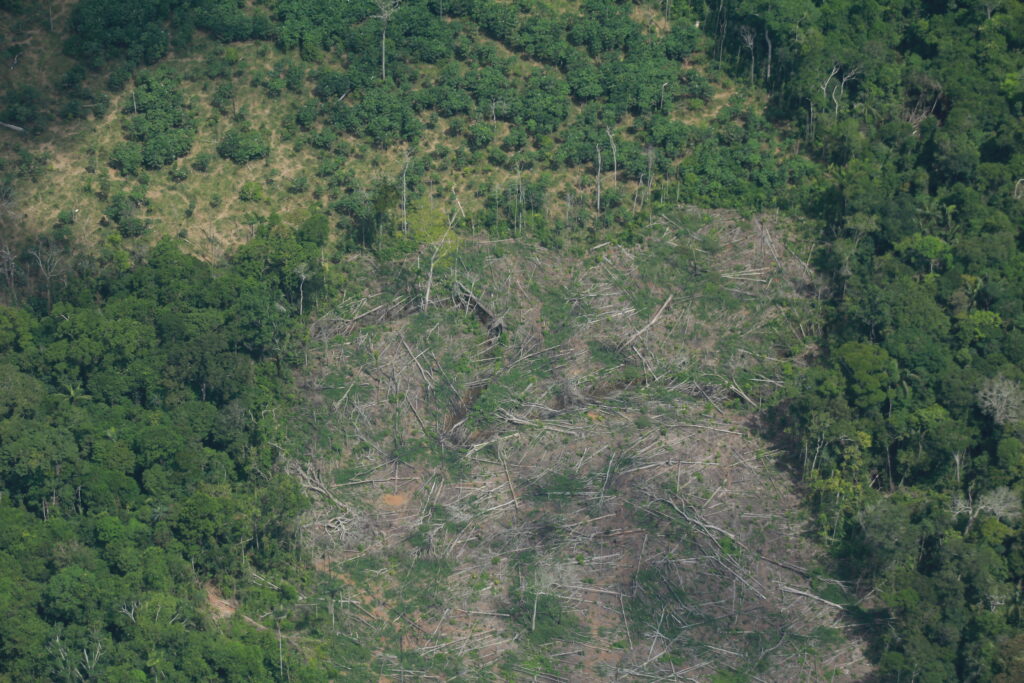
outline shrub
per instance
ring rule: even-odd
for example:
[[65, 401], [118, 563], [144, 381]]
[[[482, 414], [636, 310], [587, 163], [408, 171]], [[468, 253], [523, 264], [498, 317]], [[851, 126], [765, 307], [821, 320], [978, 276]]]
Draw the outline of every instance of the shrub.
[[204, 152], [196, 155], [196, 156], [192, 163], [192, 167], [195, 171], [203, 173], [207, 172], [213, 159], [212, 155], [206, 152]]
[[269, 142], [264, 134], [259, 131], [251, 130], [248, 126], [242, 125], [229, 130], [218, 146], [217, 151], [220, 156], [230, 160], [237, 164], [244, 164], [253, 160], [265, 158], [269, 155], [270, 149]]
[[131, 142], [123, 142], [116, 145], [111, 154], [110, 161], [110, 165], [125, 175], [134, 175], [139, 171], [143, 163], [143, 151], [142, 147], [139, 143]]
[[494, 128], [490, 124], [484, 123], [476, 123], [469, 126], [465, 132], [469, 146], [474, 150], [485, 148], [494, 140], [495, 134]]
[[118, 230], [123, 237], [128, 238], [140, 236], [145, 233], [148, 227], [144, 221], [134, 216], [129, 216], [118, 224]]
[[239, 194], [240, 199], [244, 201], [261, 201], [263, 198], [263, 193], [262, 188], [258, 183], [250, 181], [243, 184], [241, 187]]

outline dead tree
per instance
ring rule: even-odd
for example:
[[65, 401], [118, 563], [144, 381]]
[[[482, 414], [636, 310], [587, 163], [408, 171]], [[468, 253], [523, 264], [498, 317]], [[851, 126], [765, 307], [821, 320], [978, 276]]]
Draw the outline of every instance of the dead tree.
[[301, 317], [304, 312], [304, 285], [309, 276], [308, 265], [304, 262], [297, 265], [294, 271], [299, 279], [299, 305], [300, 309], [299, 313]]
[[982, 513], [988, 513], [997, 518], [1012, 522], [1018, 521], [1022, 515], [1022, 507], [1019, 497], [1009, 487], [1001, 486], [981, 495], [975, 501], [972, 490], [965, 496], [959, 495], [954, 498], [951, 507], [953, 514], [967, 514], [968, 522], [964, 533], [969, 532], [975, 522]]
[[[860, 73], [860, 67], [853, 67], [845, 70], [838, 64], [833, 64], [830, 73], [820, 85], [826, 105], [831, 100], [834, 110], [834, 119], [838, 120], [838, 113], [841, 99], [845, 91], [846, 84], [856, 78]], [[836, 83], [832, 80], [838, 76]]]
[[833, 101], [835, 105], [835, 118], [838, 118], [839, 101], [842, 97], [845, 89], [846, 83], [855, 79], [861, 70], [857, 67], [854, 67], [846, 72], [842, 77], [838, 86], [839, 95], [837, 99], [836, 94], [836, 88], [833, 88]]
[[750, 57], [750, 64], [749, 77], [751, 85], [753, 86], [755, 70], [755, 57], [754, 53], [755, 35], [753, 30], [747, 26], [742, 26], [739, 31], [741, 39], [744, 45], [748, 50]]
[[838, 64], [833, 64], [830, 74], [827, 77], [819, 86], [822, 91], [824, 100], [828, 102], [828, 88], [833, 78], [840, 72], [840, 68]]
[[613, 156], [613, 182], [617, 187], [617, 146], [614, 140], [614, 137], [609, 127], [605, 127], [605, 131], [608, 137]]
[[479, 298], [475, 296], [471, 290], [460, 282], [456, 282], [454, 296], [455, 300], [463, 305], [474, 313], [482, 325], [486, 328], [489, 338], [493, 341], [500, 337], [505, 328], [502, 318], [487, 308]]
[[524, 216], [526, 207], [525, 194], [525, 189], [522, 178], [521, 166], [517, 163], [516, 189], [514, 234], [521, 237], [524, 225]]
[[17, 270], [17, 253], [8, 240], [4, 239], [0, 239], [0, 273], [3, 277], [8, 291], [13, 302], [17, 302], [17, 291], [15, 287]]
[[386, 81], [386, 32], [388, 23], [393, 15], [400, 6], [402, 0], [374, 0], [374, 3], [378, 9], [379, 13], [373, 17], [382, 20], [381, 57], [382, 81]]
[[1005, 3], [1001, 0], [989, 0], [984, 3], [986, 14], [986, 20], [991, 20], [995, 10], [1004, 8]]
[[990, 415], [995, 423], [1001, 426], [1016, 422], [1024, 418], [1024, 391], [1022, 391], [1020, 383], [1002, 375], [998, 375], [989, 379], [983, 384], [977, 395], [978, 404], [986, 414]]
[[15, 200], [15, 193], [14, 189], [10, 184], [0, 185], [0, 223], [4, 223], [9, 218], [14, 217], [16, 203]]
[[442, 254], [442, 249], [447, 243], [448, 238], [451, 232], [452, 222], [449, 222], [448, 228], [442, 237], [433, 246], [433, 252], [430, 258], [428, 277], [423, 302], [423, 311], [428, 310], [430, 305], [430, 298], [433, 280], [435, 266], [437, 262]]
[[48, 312], [52, 307], [52, 286], [55, 279], [63, 278], [66, 274], [66, 254], [61, 246], [48, 240], [42, 240], [29, 250], [29, 254], [35, 259], [39, 273], [45, 283]]
[[408, 232], [407, 196], [407, 173], [411, 160], [411, 155], [406, 151], [402, 174], [402, 212], [403, 216], [402, 220], [403, 224], [403, 232]]

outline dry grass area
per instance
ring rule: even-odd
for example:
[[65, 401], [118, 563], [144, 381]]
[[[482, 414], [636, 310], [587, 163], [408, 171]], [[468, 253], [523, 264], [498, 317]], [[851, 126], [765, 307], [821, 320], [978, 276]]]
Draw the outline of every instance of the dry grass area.
[[[169, 55], [160, 65], [185, 78], [182, 87], [198, 127], [192, 150], [176, 164], [188, 170], [199, 155], [213, 154], [218, 142], [235, 121], [211, 105], [215, 89], [230, 82], [236, 92], [232, 108], [254, 128], [265, 130], [272, 144], [269, 159], [239, 166], [215, 157], [208, 172], [191, 171], [185, 180], [172, 180], [169, 168], [145, 171], [145, 204], [135, 212], [149, 227], [147, 234], [124, 244], [139, 254], [163, 237], [179, 238], [183, 249], [207, 261], [218, 261], [250, 237], [249, 215], [294, 214], [314, 206], [325, 207], [342, 192], [334, 178], [316, 176], [323, 159], [343, 155], [345, 169], [362, 189], [397, 181], [410, 158], [426, 162], [430, 169], [425, 180], [428, 201], [458, 199], [473, 231], [475, 217], [491, 194], [520, 177], [529, 182], [544, 176], [550, 188], [545, 206], [548, 220], [571, 215], [577, 205], [595, 206], [595, 177], [591, 168], [547, 168], [543, 158], [533, 167], [521, 171], [496, 165], [486, 156], [499, 153], [493, 149], [479, 153], [473, 161], [456, 163], [456, 150], [465, 146], [465, 140], [448, 132], [453, 121], [442, 118], [425, 130], [416, 144], [381, 149], [351, 135], [338, 135], [336, 150], [317, 150], [306, 140], [317, 130], [289, 131], [285, 121], [292, 121], [298, 107], [312, 100], [312, 82], [303, 82], [301, 94], [287, 91], [273, 99], [259, 81], [286, 57], [267, 44], [247, 43], [225, 47], [199, 35], [189, 56]], [[124, 110], [131, 108], [131, 84], [120, 94], [105, 91], [105, 74], [89, 74], [85, 86], [111, 100], [105, 114], [68, 122], [57, 117], [58, 81], [74, 63], [62, 53], [61, 41], [70, 3], [54, 3], [55, 31], [49, 32], [46, 8], [25, 15], [16, 26], [7, 27], [20, 51], [17, 66], [0, 73], [0, 89], [34, 84], [52, 106], [44, 106], [50, 121], [38, 135], [30, 136], [0, 129], [0, 160], [14, 160], [22, 147], [44, 160], [45, 170], [38, 181], [19, 180], [15, 197], [18, 234], [26, 235], [48, 231], [65, 209], [75, 212], [75, 235], [84, 246], [95, 248], [109, 240], [122, 244], [104, 217], [110, 193], [137, 188], [140, 179], [122, 176], [108, 165], [113, 148], [123, 141]], [[643, 205], [651, 186], [628, 180], [605, 163], [601, 180], [605, 188], [615, 187], [627, 203]], [[726, 103], [733, 92], [724, 89], [705, 106], [692, 102], [669, 114], [690, 124], [708, 123]], [[544, 66], [514, 54], [501, 44], [481, 36], [479, 42], [493, 46], [502, 57], [514, 57], [521, 75]], [[230, 76], [215, 80], [207, 75], [207, 65], [228, 55], [232, 64]], [[263, 195], [259, 201], [242, 201], [238, 191], [244, 183], [257, 183]], [[659, 13], [638, 7], [638, 19], [660, 31]], [[509, 123], [494, 120], [496, 147], [509, 131]], [[620, 142], [631, 137], [632, 119], [626, 116], [617, 135]], [[302, 175], [309, 181], [305, 190], [289, 192], [289, 184]], [[573, 103], [566, 125], [580, 117], [582, 106]], [[436, 68], [423, 65], [424, 85], [431, 81]], [[566, 11], [570, 6], [558, 1], [552, 7]]]
[[320, 569], [334, 580], [339, 632], [356, 633], [386, 677], [451, 679], [499, 675], [540, 680], [708, 680], [727, 673], [774, 681], [860, 680], [868, 670], [861, 643], [844, 620], [838, 583], [816, 578], [822, 551], [811, 543], [792, 483], [775, 465], [775, 453], [750, 428], [756, 405], [783, 381], [783, 363], [800, 361], [801, 323], [813, 285], [805, 264], [781, 240], [771, 220], [683, 212], [659, 218], [656, 234], [636, 249], [606, 245], [575, 256], [508, 241], [465, 240], [455, 254], [399, 287], [392, 273], [347, 296], [337, 308], [314, 322], [302, 389], [310, 399], [297, 425], [290, 467], [317, 503], [304, 522], [304, 538]]
[[671, 31], [671, 23], [665, 12], [665, 6], [656, 7], [649, 5], [635, 5], [631, 13], [631, 18], [638, 24], [645, 29], [647, 33], [662, 37]]
[[[18, 18], [17, 25], [7, 27], [20, 50], [17, 63], [0, 72], [0, 88], [37, 87], [44, 100], [43, 112], [51, 121], [37, 136], [0, 129], [0, 160], [14, 159], [22, 148], [44, 160], [46, 170], [37, 182], [20, 181], [15, 191], [20, 235], [49, 230], [63, 209], [76, 211], [75, 234], [84, 245], [95, 246], [111, 232], [102, 227], [108, 194], [121, 188], [129, 189], [138, 179], [122, 176], [107, 164], [112, 150], [123, 139], [121, 110], [131, 105], [131, 86], [116, 94], [104, 91], [104, 74], [90, 74], [86, 84], [92, 91], [104, 93], [111, 99], [105, 115], [67, 122], [45, 105], [59, 90], [55, 83], [74, 63], [62, 54], [62, 28], [72, 3], [54, 3], [56, 29], [52, 33], [45, 28], [48, 20], [45, 8]], [[192, 172], [186, 180], [175, 182], [168, 177], [168, 168], [147, 171], [146, 204], [138, 213], [150, 226], [149, 233], [134, 246], [141, 250], [165, 236], [181, 236], [183, 249], [215, 262], [250, 236], [243, 217], [249, 212], [286, 214], [304, 210], [314, 201], [309, 195], [288, 193], [284, 185], [299, 174], [311, 175], [317, 161], [311, 149], [294, 150], [295, 140], [282, 140], [281, 123], [291, 109], [267, 98], [264, 90], [250, 80], [272, 68], [266, 45], [245, 44], [232, 47], [238, 63], [236, 106], [254, 127], [267, 129], [273, 150], [269, 160], [240, 167], [216, 157], [209, 173]], [[212, 81], [201, 73], [206, 61], [224, 52], [226, 48], [199, 37], [198, 57], [168, 56], [160, 66], [187, 78], [183, 88], [199, 127], [191, 151], [177, 163], [187, 169], [199, 154], [212, 154], [220, 138], [234, 123], [210, 105]], [[240, 185], [252, 181], [264, 187], [263, 201], [245, 203], [238, 197]]]

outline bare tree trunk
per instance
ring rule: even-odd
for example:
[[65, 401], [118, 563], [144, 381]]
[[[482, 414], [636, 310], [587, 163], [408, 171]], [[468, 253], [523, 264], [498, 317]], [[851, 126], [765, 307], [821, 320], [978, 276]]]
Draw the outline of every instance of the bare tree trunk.
[[839, 71], [840, 70], [838, 65], [834, 64], [829, 75], [823, 82], [820, 87], [823, 93], [823, 96], [827, 98], [827, 88], [829, 84]]
[[10, 293], [12, 303], [17, 301], [17, 291], [15, 287], [15, 277], [17, 270], [16, 255], [9, 242], [3, 241], [0, 244], [0, 273], [2, 273], [6, 283], [7, 288]]
[[715, 30], [717, 34], [715, 40], [714, 53], [715, 51], [715, 58], [720, 64], [722, 57], [722, 53], [724, 49], [725, 35], [725, 31], [727, 24], [727, 17], [724, 13], [725, 0], [719, 0], [719, 4], [716, 11], [715, 24], [716, 22]]
[[46, 286], [47, 310], [52, 310], [52, 281], [64, 273], [65, 258], [59, 246], [49, 242], [44, 242], [32, 249], [29, 253], [36, 259], [39, 271], [45, 282]]
[[516, 203], [515, 222], [516, 226], [515, 231], [517, 236], [522, 236], [523, 221], [523, 217], [525, 209], [525, 194], [521, 171], [521, 167], [517, 165], [517, 186]]
[[382, 81], [386, 81], [386, 33], [387, 25], [391, 17], [400, 6], [401, 0], [374, 0], [375, 4], [379, 10], [379, 14], [373, 17], [382, 20], [381, 57], [381, 67]]
[[613, 155], [613, 181], [617, 187], [617, 147], [609, 127], [606, 127], [606, 133], [609, 139], [611, 148]]
[[653, 169], [654, 151], [653, 147], [648, 146], [647, 149], [648, 164], [647, 175], [647, 189], [646, 193], [642, 198], [640, 208], [642, 211], [646, 202], [650, 200], [650, 196], [652, 191], [653, 177]]
[[596, 209], [599, 216], [601, 213], [601, 164], [602, 166], [601, 149], [599, 145], [596, 147], [597, 155], [596, 186]]
[[[845, 84], [849, 81], [854, 80], [857, 76], [860, 69], [855, 67], [846, 73], [842, 78], [839, 85], [839, 99], [841, 99], [845, 90]], [[838, 115], [838, 100], [836, 103], [836, 119]], [[833, 91], [833, 97], [835, 93], [835, 88]]]
[[382, 32], [381, 48], [382, 52], [381, 64], [382, 74], [382, 81], [386, 81], [386, 36], [387, 20], [385, 20]]
[[407, 202], [407, 172], [411, 159], [407, 152], [402, 174], [402, 201], [403, 223], [403, 231], [407, 233], [408, 229]]
[[749, 79], [752, 86], [754, 79], [755, 68], [754, 45], [755, 42], [753, 30], [746, 26], [740, 28], [740, 35], [744, 45], [748, 49], [750, 56], [750, 64]]

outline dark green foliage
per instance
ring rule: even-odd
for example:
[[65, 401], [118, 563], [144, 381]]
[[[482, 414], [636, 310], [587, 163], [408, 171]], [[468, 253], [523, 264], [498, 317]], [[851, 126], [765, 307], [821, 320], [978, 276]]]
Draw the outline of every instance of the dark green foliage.
[[140, 171], [143, 165], [143, 153], [141, 144], [131, 142], [124, 142], [116, 144], [111, 153], [110, 164], [112, 167], [116, 168], [126, 175], [135, 175]]
[[309, 186], [309, 177], [303, 174], [300, 174], [294, 178], [288, 183], [287, 188], [288, 192], [295, 194], [302, 194], [306, 192]]
[[175, 182], [184, 182], [189, 176], [189, 171], [187, 166], [173, 166], [169, 172], [169, 177]]
[[235, 89], [233, 83], [222, 83], [217, 86], [210, 98], [210, 104], [215, 108], [223, 115], [234, 114], [236, 110], [235, 103]]
[[195, 25], [207, 31], [220, 41], [229, 42], [269, 38], [274, 31], [267, 15], [258, 12], [251, 14], [246, 12], [235, 2], [208, 2], [201, 4], [195, 13]]
[[[231, 267], [215, 269], [161, 242], [150, 254], [148, 263], [118, 276], [76, 281], [66, 292], [89, 291], [78, 303], [55, 301], [49, 316], [0, 306], [0, 564], [0, 601], [5, 617], [0, 624], [0, 676], [16, 679], [63, 680], [84, 672], [97, 679], [130, 680], [151, 676], [186, 679], [277, 680], [282, 665], [314, 675], [289, 647], [282, 652], [243, 621], [213, 629], [203, 614], [198, 586], [211, 578], [222, 584], [249, 573], [285, 570], [294, 559], [293, 522], [306, 503], [295, 481], [274, 474], [273, 456], [258, 416], [282, 385], [267, 354], [283, 352], [292, 322], [286, 313], [292, 281], [297, 264], [305, 263], [307, 296], [316, 294], [317, 260], [303, 243], [263, 231]], [[129, 212], [131, 199], [122, 193], [112, 197], [110, 214]], [[313, 218], [301, 230], [316, 241], [324, 230]]]
[[329, 233], [329, 224], [327, 216], [319, 213], [316, 213], [301, 224], [298, 229], [296, 237], [299, 242], [307, 242], [319, 246], [323, 246], [327, 241]]
[[628, 8], [611, 0], [585, 0], [581, 7], [581, 16], [570, 21], [568, 33], [568, 39], [572, 44], [586, 47], [592, 56], [611, 51], [621, 51], [634, 42], [640, 42], [639, 27], [630, 19]]
[[141, 168], [154, 169], [162, 167], [189, 153], [194, 139], [196, 127], [194, 117], [185, 101], [177, 79], [165, 70], [140, 73], [130, 101], [122, 112], [127, 118], [124, 124], [125, 136], [129, 142], [117, 144], [111, 156], [111, 165], [128, 175], [135, 175]]
[[[773, 94], [772, 113], [800, 127], [806, 149], [832, 172], [804, 205], [824, 226], [818, 264], [833, 288], [822, 365], [805, 372], [788, 393], [778, 424], [791, 438], [823, 529], [848, 573], [879, 588], [893, 620], [880, 636], [880, 673], [885, 679], [990, 680], [1013, 675], [1000, 644], [1018, 635], [1022, 626], [1016, 588], [1024, 574], [1019, 552], [1022, 530], [1019, 438], [1021, 432], [1020, 393], [1024, 282], [1019, 247], [1024, 204], [1012, 198], [1014, 178], [1021, 176], [1020, 92], [1005, 74], [1024, 66], [1019, 33], [1021, 4], [982, 6], [901, 2], [889, 5], [797, 2], [775, 5], [745, 3], [707, 22], [719, 41], [718, 55], [740, 76], [765, 85]], [[723, 21], [762, 38], [746, 43], [741, 31], [726, 31]], [[823, 37], [816, 48], [798, 49], [814, 31]], [[746, 168], [766, 168], [752, 149]], [[773, 50], [769, 71], [768, 40]]]
[[266, 13], [245, 11], [233, 0], [80, 0], [72, 10], [69, 38], [65, 45], [66, 52], [93, 68], [100, 68], [111, 60], [122, 59], [134, 64], [154, 64], [167, 53], [171, 47], [180, 48], [189, 45], [193, 29], [198, 26], [224, 42], [271, 38], [275, 29]]
[[415, 142], [421, 133], [422, 125], [411, 106], [408, 97], [401, 89], [385, 86], [380, 86], [367, 91], [362, 96], [357, 107], [350, 106], [347, 102], [338, 102], [329, 107], [326, 116], [330, 122], [352, 133], [365, 136], [381, 147], [386, 147], [403, 142]]
[[251, 161], [268, 157], [270, 150], [270, 146], [265, 134], [257, 130], [253, 130], [247, 125], [243, 124], [230, 129], [224, 136], [217, 147], [218, 154], [223, 158], [228, 159], [237, 164], [244, 164]]
[[317, 60], [324, 51], [343, 45], [345, 29], [367, 18], [372, 12], [372, 5], [368, 3], [337, 3], [326, 0], [282, 0], [276, 4], [276, 13], [279, 26], [277, 30], [277, 39], [282, 48], [289, 50], [297, 48], [302, 58], [311, 61]]
[[5, 93], [0, 100], [0, 117], [3, 121], [24, 127], [36, 124], [41, 113], [40, 108], [42, 104], [42, 94], [38, 89], [32, 86], [23, 86]]
[[157, 0], [83, 0], [74, 6], [71, 18], [72, 37], [67, 44], [67, 52], [97, 69], [105, 60], [123, 57], [134, 63], [153, 64], [166, 54], [169, 45], [167, 29], [164, 23], [175, 6], [182, 6], [181, 2], [168, 3]]
[[669, 33], [664, 42], [665, 55], [674, 60], [683, 60], [695, 52], [700, 47], [702, 37], [699, 29], [688, 22], [678, 21], [673, 24]]
[[478, 123], [470, 125], [466, 131], [467, 141], [472, 149], [481, 149], [487, 147], [493, 140], [495, 135], [493, 126], [485, 123]]
[[[320, 158], [284, 187], [298, 196], [311, 190], [331, 208], [340, 248], [388, 249], [403, 187], [394, 177], [355, 178], [345, 159], [368, 142], [382, 149], [418, 142], [425, 122], [453, 139], [407, 168], [410, 201], [426, 194], [423, 164], [472, 170], [486, 159], [509, 173], [500, 185], [476, 188], [481, 207], [469, 222], [499, 237], [531, 235], [552, 248], [611, 232], [619, 242], [643, 239], [651, 218], [672, 201], [751, 212], [776, 208], [807, 216], [819, 244], [813, 262], [827, 282], [823, 332], [792, 322], [822, 353], [812, 368], [793, 371], [775, 414], [777, 437], [789, 449], [824, 538], [846, 575], [884, 602], [875, 644], [883, 680], [1011, 680], [1020, 670], [1024, 468], [1024, 265], [1020, 252], [1024, 214], [1024, 11], [1020, 2], [695, 2], [656, 7], [669, 25], [649, 29], [633, 20], [634, 5], [612, 0], [585, 0], [576, 11], [490, 0], [404, 0], [387, 23], [387, 80], [381, 80], [381, 22], [371, 1], [80, 0], [71, 12], [67, 52], [88, 68], [105, 68], [107, 89], [121, 94], [123, 137], [110, 151], [110, 164], [128, 176], [171, 165], [191, 151], [197, 123], [175, 74], [135, 70], [187, 45], [194, 26], [220, 41], [271, 40], [288, 55], [260, 62], [257, 74], [223, 54], [200, 63], [211, 106], [241, 122], [233, 75], [246, 72], [266, 97], [279, 99], [284, 132]], [[96, 678], [258, 679], [276, 672], [260, 634], [213, 633], [120, 614], [112, 607], [141, 594], [154, 606], [199, 623], [187, 586], [198, 576], [238, 574], [240, 563], [286, 563], [289, 518], [302, 503], [290, 480], [275, 477], [259, 425], [248, 422], [263, 403], [270, 360], [286, 356], [290, 314], [323, 289], [322, 249], [332, 241], [331, 221], [317, 209], [293, 231], [276, 216], [251, 219], [256, 235], [218, 272], [160, 245], [147, 265], [125, 276], [66, 286], [59, 275], [33, 289], [38, 314], [0, 310], [0, 465], [6, 490], [0, 509], [0, 608], [0, 675], [23, 681], [85, 677], [56, 651], [57, 623], [69, 653], [101, 645], [109, 654]], [[37, 131], [49, 120], [100, 116], [106, 105], [85, 68], [73, 67], [59, 78], [60, 104], [39, 87], [12, 88], [0, 96], [0, 120]], [[714, 251], [708, 244], [657, 253], [639, 266], [683, 288], [703, 288], [728, 308], [725, 285], [701, 270]], [[565, 636], [558, 599], [526, 591], [512, 595], [514, 622], [535, 643]], [[100, 184], [106, 219], [126, 238], [145, 233], [145, 191]], [[239, 165], [269, 156], [269, 133], [241, 124], [227, 131], [215, 151]], [[23, 147], [1, 168], [4, 178], [40, 179], [47, 160]], [[545, 297], [546, 342], [564, 342], [565, 291]], [[678, 597], [664, 576], [638, 576], [644, 608]], [[595, 178], [600, 150], [605, 178], [600, 216], [587, 184]], [[481, 406], [517, 391], [520, 375], [482, 395]], [[45, 243], [70, 262], [66, 230]], [[570, 491], [581, 482], [551, 480], [547, 492]], [[651, 308], [652, 293], [637, 290], [635, 308]], [[190, 166], [205, 173], [213, 158], [201, 152]], [[232, 188], [257, 202], [261, 185]], [[573, 182], [548, 182], [548, 170], [564, 171]], [[710, 100], [724, 82], [736, 97]], [[608, 182], [614, 139], [616, 178]]]
[[524, 92], [515, 111], [515, 117], [530, 133], [546, 133], [554, 131], [565, 119], [568, 114], [569, 102], [569, 90], [563, 79], [548, 71], [541, 71], [533, 74], [527, 79]]
[[146, 206], [145, 187], [139, 186], [129, 192], [119, 191], [109, 197], [109, 202], [104, 211], [105, 218], [112, 220], [123, 237], [136, 237], [141, 235], [145, 232], [147, 227], [146, 223], [135, 214], [141, 207]]

